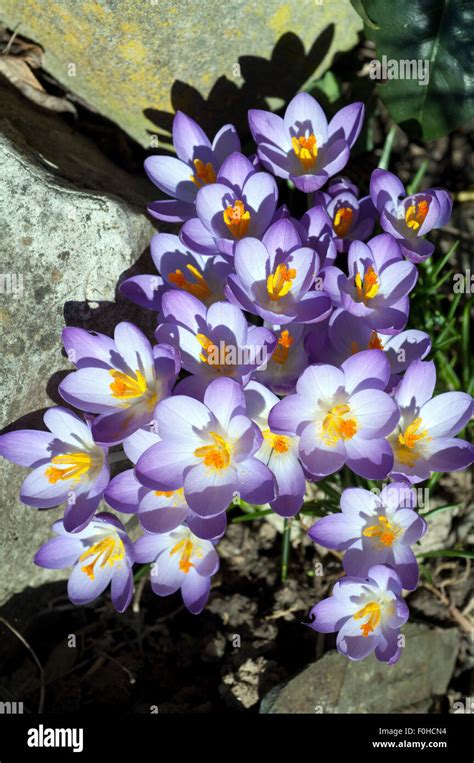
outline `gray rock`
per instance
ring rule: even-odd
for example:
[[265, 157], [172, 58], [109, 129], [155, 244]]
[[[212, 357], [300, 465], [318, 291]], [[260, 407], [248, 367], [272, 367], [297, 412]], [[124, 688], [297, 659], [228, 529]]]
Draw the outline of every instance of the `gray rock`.
[[170, 125], [170, 114], [179, 108], [214, 128], [230, 118], [245, 121], [245, 109], [251, 106], [265, 107], [264, 98], [272, 97], [287, 100], [313, 75], [319, 76], [328, 68], [336, 52], [348, 50], [356, 44], [363, 23], [348, 0], [321, 2], [314, 0], [267, 0], [263, 3], [241, 0], [225, 3], [212, 0], [104, 0], [83, 3], [76, 0], [0, 0], [0, 19], [12, 30], [20, 24], [20, 34], [39, 42], [44, 49], [44, 66], [65, 88], [114, 121], [145, 147], [150, 146], [150, 133], [167, 133]]
[[[115, 322], [134, 311], [124, 303], [119, 309], [113, 302], [118, 279], [144, 252], [154, 229], [144, 214], [147, 200], [142, 190], [145, 186], [114, 167], [96, 148], [59, 117], [51, 115], [31, 105], [8, 86], [0, 85], [1, 114], [0, 119], [0, 161], [2, 180], [0, 187], [0, 248], [2, 259], [0, 271], [0, 317], [2, 333], [3, 399], [1, 410], [1, 427], [14, 423], [15, 428], [42, 428], [42, 409], [59, 400], [55, 372], [72, 367], [62, 354], [61, 333], [67, 315], [68, 323], [109, 331]], [[27, 470], [3, 462], [1, 466], [2, 494], [2, 530], [0, 546], [0, 603], [26, 586], [52, 580], [56, 575], [33, 565], [32, 555], [49, 536], [49, 526], [60, 513], [55, 510], [38, 512], [21, 504], [16, 496]]]
[[460, 644], [460, 637], [457, 629], [431, 629], [425, 626], [411, 623], [403, 631], [406, 638], [406, 647], [399, 662], [392, 667], [379, 662], [373, 656], [361, 662], [352, 662], [334, 651], [329, 652], [282, 687], [276, 687], [262, 700], [260, 712], [277, 714], [296, 713], [378, 713], [387, 714], [394, 713], [427, 712], [433, 696], [444, 695], [453, 672]]

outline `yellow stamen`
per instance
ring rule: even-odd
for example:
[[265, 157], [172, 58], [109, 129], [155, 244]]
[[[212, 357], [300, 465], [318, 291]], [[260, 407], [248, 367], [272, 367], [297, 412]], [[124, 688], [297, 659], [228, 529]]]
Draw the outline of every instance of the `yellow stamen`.
[[423, 200], [408, 207], [405, 214], [405, 220], [408, 227], [414, 231], [417, 231], [423, 223], [427, 215], [429, 208], [429, 201]]
[[234, 238], [239, 239], [246, 235], [250, 221], [250, 212], [245, 209], [244, 203], [240, 200], [236, 200], [233, 206], [228, 206], [223, 213], [224, 222]]
[[348, 207], [342, 207], [336, 211], [333, 222], [333, 229], [338, 237], [343, 237], [347, 234], [350, 229], [352, 222], [353, 216], [353, 212], [352, 208]]
[[92, 581], [95, 576], [95, 567], [101, 557], [100, 568], [103, 569], [108, 564], [112, 565], [124, 558], [125, 552], [123, 544], [117, 537], [110, 535], [97, 542], [87, 550], [79, 557], [79, 561], [84, 561], [90, 557], [94, 557], [90, 563], [80, 568]]
[[92, 465], [92, 458], [90, 454], [83, 452], [75, 452], [67, 454], [54, 456], [51, 460], [51, 463], [57, 465], [64, 465], [60, 468], [57, 466], [50, 466], [46, 468], [45, 475], [51, 484], [55, 484], [60, 480], [65, 480], [72, 479], [77, 482], [88, 473]]
[[300, 136], [299, 138], [293, 137], [291, 141], [293, 150], [300, 162], [304, 170], [307, 171], [313, 167], [316, 161], [318, 153], [317, 142], [316, 138], [314, 134], [310, 134], [308, 137]]
[[205, 163], [199, 159], [195, 159], [193, 163], [195, 167], [195, 174], [190, 176], [191, 181], [195, 183], [200, 188], [204, 185], [210, 184], [216, 182], [216, 174], [213, 166], [211, 162]]
[[271, 359], [275, 362], [279, 364], [284, 365], [288, 359], [289, 351], [294, 341], [288, 330], [284, 330], [280, 332], [280, 337], [278, 338], [277, 345], [272, 355]]
[[262, 431], [263, 436], [269, 443], [271, 447], [275, 452], [279, 454], [283, 454], [288, 452], [290, 448], [290, 438], [287, 436], [276, 434], [267, 429], [267, 430]]
[[279, 264], [274, 273], [269, 275], [267, 279], [267, 292], [272, 300], [276, 301], [288, 294], [291, 290], [297, 271], [293, 268], [289, 268], [284, 264]]
[[183, 494], [184, 490], [184, 488], [179, 488], [179, 489], [167, 491], [154, 491], [154, 494], [159, 497], [165, 497], [169, 498], [173, 496], [177, 496]]
[[420, 455], [417, 449], [418, 443], [423, 440], [426, 443], [431, 440], [427, 430], [419, 431], [423, 419], [419, 417], [406, 427], [405, 432], [399, 434], [397, 441], [393, 445], [396, 457], [400, 463], [410, 466], [414, 466]]
[[371, 526], [365, 529], [362, 534], [366, 537], [373, 538], [380, 542], [384, 546], [392, 546], [400, 531], [400, 529], [396, 526], [391, 524], [385, 516], [382, 515], [378, 517], [379, 524]]
[[363, 623], [360, 628], [364, 637], [368, 637], [371, 632], [373, 632], [380, 622], [381, 614], [380, 606], [377, 602], [373, 601], [367, 604], [353, 615], [354, 619], [358, 620], [368, 616], [367, 622]]
[[216, 433], [211, 431], [210, 435], [214, 441], [214, 445], [201, 446], [194, 451], [194, 455], [204, 459], [204, 465], [210, 469], [216, 471], [220, 471], [227, 468], [230, 464], [231, 450], [229, 443]]
[[334, 406], [325, 417], [322, 425], [323, 433], [323, 437], [326, 443], [331, 446], [335, 445], [340, 440], [348, 440], [353, 438], [357, 431], [357, 421], [353, 418], [344, 418], [350, 411], [350, 407], [346, 404]]
[[196, 267], [191, 264], [187, 264], [186, 268], [196, 280], [192, 281], [187, 279], [185, 274], [179, 269], [168, 275], [168, 278], [171, 283], [196, 297], [201, 300], [205, 300], [211, 295], [211, 291], [203, 275]]
[[135, 371], [135, 377], [130, 376], [114, 369], [110, 369], [109, 373], [114, 380], [109, 386], [112, 392], [113, 397], [124, 399], [136, 398], [141, 396], [146, 392], [147, 386], [146, 381], [142, 373], [138, 370]]
[[412, 450], [420, 440], [425, 439], [425, 441], [431, 440], [426, 429], [418, 433], [418, 431], [422, 423], [422, 418], [418, 417], [406, 428], [405, 432], [399, 435], [399, 443]]
[[181, 553], [179, 564], [180, 570], [187, 574], [194, 565], [190, 560], [191, 556], [193, 552], [193, 542], [189, 539], [183, 539], [176, 544], [170, 551], [170, 556], [172, 556], [180, 551]]
[[369, 266], [362, 278], [359, 272], [355, 275], [355, 284], [358, 298], [364, 302], [373, 298], [377, 293], [379, 289], [379, 283], [377, 274], [372, 266]]
[[376, 331], [372, 330], [368, 345], [368, 349], [377, 349], [382, 350], [383, 346], [381, 341]]

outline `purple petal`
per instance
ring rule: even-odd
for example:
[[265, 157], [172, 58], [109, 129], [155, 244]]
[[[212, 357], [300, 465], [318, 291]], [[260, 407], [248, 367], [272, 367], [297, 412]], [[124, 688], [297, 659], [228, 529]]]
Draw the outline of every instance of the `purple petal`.
[[125, 280], [120, 284], [119, 289], [121, 293], [131, 301], [140, 306], [149, 309], [157, 311], [161, 309], [161, 299], [164, 288], [163, 280], [159, 276], [153, 275], [138, 275]]
[[186, 163], [177, 158], [165, 156], [151, 156], [146, 159], [144, 163], [144, 168], [151, 181], [166, 194], [177, 198], [182, 201], [189, 203], [193, 203], [195, 199], [197, 191], [197, 186], [192, 182], [191, 178], [193, 174], [190, 166]]
[[360, 133], [363, 124], [365, 108], [363, 103], [359, 102], [355, 102], [339, 110], [331, 120], [328, 127], [328, 132], [329, 136], [343, 137], [348, 145], [352, 148]]
[[33, 430], [20, 430], [7, 433], [0, 436], [0, 455], [17, 465], [28, 467], [36, 467], [43, 463], [48, 463], [52, 457], [51, 446], [53, 438], [49, 432]]
[[382, 169], [377, 169], [372, 172], [370, 183], [370, 194], [373, 204], [380, 213], [387, 203], [391, 201], [396, 205], [400, 196], [405, 196], [405, 190], [403, 185], [397, 176], [390, 172]]
[[382, 351], [378, 350], [365, 350], [349, 357], [342, 365], [341, 369], [344, 373], [346, 391], [351, 395], [368, 389], [385, 390], [390, 376], [390, 364]]

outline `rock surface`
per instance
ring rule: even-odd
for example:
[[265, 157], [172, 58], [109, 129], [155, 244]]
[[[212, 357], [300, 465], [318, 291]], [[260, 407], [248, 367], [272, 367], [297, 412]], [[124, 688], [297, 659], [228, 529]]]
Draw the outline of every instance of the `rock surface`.
[[309, 666], [284, 686], [275, 688], [262, 700], [260, 712], [277, 714], [296, 713], [380, 713], [384, 714], [397, 713], [427, 712], [433, 696], [444, 695], [453, 672], [460, 643], [459, 631], [454, 628], [442, 630], [411, 623], [403, 631], [406, 638], [405, 651], [397, 665], [389, 666], [379, 662], [373, 656], [361, 662], [351, 662], [335, 651], [328, 652], [319, 660]]
[[[119, 318], [113, 304], [118, 277], [135, 262], [146, 248], [154, 230], [144, 214], [147, 201], [142, 184], [116, 168], [87, 140], [60, 118], [37, 109], [8, 87], [0, 84], [0, 164], [2, 171], [0, 190], [0, 248], [2, 259], [0, 271], [0, 314], [4, 376], [1, 427], [13, 424], [14, 428], [42, 428], [42, 409], [60, 400], [57, 396], [57, 372], [71, 367], [62, 353], [61, 332], [65, 322], [108, 330], [100, 316], [107, 314], [115, 323]], [[24, 506], [17, 498], [20, 484], [28, 471], [1, 461], [2, 511], [0, 603], [29, 584], [37, 584], [55, 578], [51, 572], [35, 567], [31, 556], [49, 536], [49, 527], [58, 514], [56, 510], [39, 512]], [[111, 194], [126, 193], [128, 200]], [[129, 308], [123, 304], [121, 319]]]
[[0, 18], [10, 30], [21, 24], [21, 34], [41, 44], [45, 51], [44, 66], [62, 85], [119, 125], [145, 147], [150, 146], [150, 134], [169, 130], [171, 113], [179, 108], [206, 123], [222, 124], [224, 115], [230, 114], [238, 122], [249, 106], [265, 105], [264, 97], [288, 99], [314, 74], [322, 74], [329, 66], [335, 52], [348, 50], [355, 45], [362, 22], [348, 0], [333, 0], [329, 3], [316, 0], [267, 0], [263, 3], [239, 0], [224, 4], [215, 0], [180, 0], [95, 0], [0, 0]]

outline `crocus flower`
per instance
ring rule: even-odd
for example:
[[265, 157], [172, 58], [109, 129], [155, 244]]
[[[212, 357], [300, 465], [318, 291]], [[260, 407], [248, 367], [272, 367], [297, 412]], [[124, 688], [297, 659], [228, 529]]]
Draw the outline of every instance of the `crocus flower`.
[[206, 135], [196, 122], [178, 110], [173, 120], [172, 137], [177, 157], [161, 156], [152, 156], [145, 159], [144, 167], [147, 174], [153, 183], [172, 199], [152, 202], [147, 209], [154, 218], [170, 222], [180, 222], [195, 216], [195, 201], [198, 190], [204, 186], [215, 182], [219, 168], [229, 154], [240, 150], [240, 140], [234, 127], [228, 123], [220, 129], [211, 143]]
[[305, 339], [305, 345], [312, 362], [325, 362], [338, 366], [353, 354], [369, 349], [383, 350], [389, 360], [392, 377], [389, 383], [390, 388], [400, 381], [399, 374], [405, 371], [412, 361], [424, 359], [431, 349], [431, 339], [426, 332], [413, 329], [403, 331], [398, 334], [392, 335], [375, 331], [361, 318], [342, 308], [338, 308], [331, 314], [328, 325], [328, 334], [329, 342], [322, 346], [319, 334], [310, 327]]
[[418, 581], [418, 565], [411, 547], [426, 532], [426, 522], [416, 513], [416, 491], [405, 483], [393, 483], [385, 486], [379, 494], [360, 488], [348, 488], [341, 494], [341, 512], [326, 516], [317, 521], [308, 533], [312, 540], [324, 547], [344, 552], [343, 561], [344, 570], [348, 575], [363, 578], [368, 577], [370, 568], [378, 564], [385, 564], [395, 570], [399, 577], [403, 588], [414, 591]]
[[225, 294], [229, 300], [243, 309], [260, 316], [266, 321], [277, 324], [318, 322], [328, 316], [332, 308], [331, 299], [322, 291], [316, 291], [312, 288], [319, 266], [317, 255], [308, 247], [303, 247], [296, 227], [288, 219], [282, 219], [272, 224], [261, 241], [248, 237], [238, 242], [235, 249], [234, 264], [236, 273], [229, 276]]
[[[111, 480], [103, 496], [110, 506], [120, 512], [137, 514], [141, 525], [147, 532], [158, 533], [170, 532], [182, 524], [186, 524], [194, 534], [201, 538], [208, 539], [221, 537], [225, 532], [227, 521], [225, 513], [205, 519], [192, 512], [186, 501], [183, 488], [167, 491], [156, 491], [146, 487], [139, 482], [133, 468], [124, 470]], [[135, 432], [122, 443], [126, 456], [135, 465], [146, 450], [160, 441], [159, 436], [152, 430], [143, 427]]]
[[313, 206], [302, 216], [300, 224], [303, 231], [302, 236], [303, 244], [313, 249], [317, 253], [319, 260], [319, 264], [321, 269], [333, 264], [337, 255], [337, 251], [332, 222], [326, 210], [321, 206]]
[[71, 373], [61, 382], [59, 389], [61, 396], [69, 403], [82, 410], [98, 414], [92, 425], [92, 433], [97, 442], [110, 444], [120, 442], [133, 432], [153, 420], [156, 404], [170, 393], [180, 368], [179, 353], [170, 345], [160, 345], [153, 347], [143, 333], [131, 323], [123, 322], [116, 326], [113, 340], [106, 335], [89, 332], [83, 329], [68, 327], [63, 330], [63, 342], [69, 358], [74, 362], [79, 370]]
[[212, 380], [204, 395], [204, 402], [182, 395], [176, 395], [160, 402], [155, 411], [156, 428], [161, 441], [151, 447], [139, 458], [136, 468], [136, 475], [140, 482], [153, 490], [168, 491], [183, 487], [186, 501], [190, 508], [201, 517], [210, 517], [224, 512], [236, 496], [255, 504], [262, 504], [275, 499], [274, 477], [269, 468], [254, 456], [262, 444], [263, 438], [258, 428], [245, 413], [245, 401], [241, 386], [236, 381], [226, 378]]
[[223, 299], [226, 278], [233, 268], [231, 260], [222, 256], [204, 256], [192, 251], [182, 244], [178, 236], [160, 232], [152, 237], [150, 245], [152, 259], [161, 276], [144, 274], [134, 276], [124, 281], [120, 286], [121, 293], [140, 306], [160, 311], [162, 294], [168, 289], [182, 290], [191, 294], [208, 306]]
[[354, 315], [364, 320], [371, 329], [383, 331], [390, 334], [397, 333], [405, 327], [408, 318], [409, 306], [408, 294], [414, 288], [417, 278], [417, 268], [403, 259], [398, 244], [394, 238], [386, 233], [373, 237], [367, 244], [356, 241], [351, 244], [348, 256], [348, 276], [335, 266], [327, 267], [324, 272], [324, 287], [336, 306], [344, 308]]
[[377, 169], [372, 172], [370, 187], [370, 193], [372, 201], [380, 214], [380, 223], [384, 231], [391, 234], [399, 241], [403, 255], [412, 262], [417, 263], [427, 259], [434, 252], [434, 245], [422, 237], [433, 229], [442, 227], [449, 221], [452, 210], [452, 197], [445, 189], [433, 188], [407, 196], [404, 186], [398, 177], [386, 170]]
[[269, 503], [273, 510], [280, 515], [286, 517], [294, 516], [301, 508], [306, 488], [305, 477], [298, 456], [298, 438], [274, 433], [269, 428], [268, 418], [270, 411], [278, 401], [278, 397], [260, 383], [252, 381], [246, 385], [244, 392], [248, 416], [258, 425], [263, 437], [262, 445], [256, 454], [257, 458], [267, 465], [276, 478], [277, 497]]
[[392, 431], [399, 417], [398, 407], [384, 391], [390, 375], [390, 365], [382, 352], [366, 351], [357, 354], [346, 360], [340, 368], [323, 364], [312, 365], [305, 370], [296, 385], [296, 394], [288, 396], [276, 404], [269, 416], [269, 428], [276, 433], [290, 435], [299, 435], [299, 456], [305, 471], [316, 477], [323, 477], [338, 471], [345, 464], [359, 475], [371, 479], [383, 479], [391, 470], [394, 461], [390, 446], [385, 438]]
[[179, 349], [184, 369], [207, 380], [216, 376], [231, 376], [244, 382], [250, 378], [251, 373], [264, 364], [275, 347], [276, 339], [272, 332], [263, 327], [249, 326], [243, 313], [239, 308], [226, 302], [213, 303], [207, 310], [203, 303], [191, 294], [175, 291], [169, 291], [163, 296], [162, 307], [165, 322], [157, 328], [156, 335], [158, 342], [165, 342]]
[[194, 535], [188, 527], [179, 527], [172, 531], [161, 535], [147, 533], [135, 542], [136, 561], [144, 563], [153, 562], [150, 577], [153, 592], [159, 596], [168, 596], [180, 589], [183, 601], [189, 612], [197, 615], [205, 608], [210, 592], [210, 579], [219, 569], [219, 558], [213, 544]]
[[252, 378], [265, 385], [276, 394], [285, 395], [294, 391], [297, 380], [310, 361], [305, 346], [305, 336], [308, 329], [302, 324], [293, 324], [289, 327], [273, 325], [270, 326], [277, 339], [275, 348], [271, 356], [263, 367], [252, 374]]
[[52, 407], [44, 413], [44, 422], [49, 431], [25, 430], [13, 431], [0, 436], [0, 454], [15, 464], [34, 468], [21, 485], [20, 498], [26, 504], [39, 509], [46, 509], [67, 502], [64, 519], [64, 525], [67, 531], [73, 531], [84, 526], [92, 517], [102, 497], [109, 480], [109, 470], [106, 457], [106, 450], [95, 442], [89, 424], [68, 409], [61, 407]]
[[400, 409], [400, 420], [397, 427], [389, 438], [394, 454], [393, 476], [401, 476], [414, 483], [429, 479], [431, 471], [455, 471], [468, 468], [474, 462], [474, 447], [469, 443], [455, 437], [468, 423], [474, 412], [474, 404], [471, 396], [463, 392], [447, 392], [432, 398], [436, 382], [436, 373], [433, 361], [413, 361], [407, 370], [394, 395]]
[[133, 592], [133, 580], [132, 569], [134, 561], [134, 553], [133, 546], [121, 522], [113, 514], [101, 512], [81, 532], [69, 533], [65, 530], [62, 521], [54, 522], [53, 529], [57, 536], [44, 544], [37, 553], [34, 560], [37, 565], [50, 569], [62, 569], [72, 566], [73, 570], [68, 582], [68, 595], [73, 604], [79, 605], [89, 603], [101, 595], [111, 582], [111, 596], [114, 606], [118, 612], [123, 612], [129, 606]]
[[348, 161], [351, 147], [355, 142], [360, 132], [364, 114], [364, 107], [362, 103], [354, 103], [338, 111], [329, 124], [321, 107], [313, 97], [306, 93], [300, 93], [291, 100], [282, 118], [270, 112], [253, 109], [249, 110], [249, 126], [258, 148], [258, 155], [263, 166], [279, 177], [290, 179], [297, 188], [307, 193], [316, 191], [332, 176], [341, 171]]
[[372, 234], [377, 216], [377, 211], [373, 205], [370, 195], [359, 199], [359, 192], [356, 186], [346, 179], [342, 177], [334, 180], [329, 186], [326, 192], [319, 191], [314, 194], [312, 202], [315, 206], [322, 205], [326, 209], [331, 220], [336, 247], [339, 252], [347, 251], [351, 242], [355, 240], [364, 241]]
[[235, 243], [247, 236], [259, 239], [268, 227], [275, 213], [278, 195], [276, 183], [273, 177], [265, 172], [259, 172], [247, 158], [239, 153], [233, 153], [224, 162], [217, 176], [216, 182], [200, 189], [196, 199], [197, 217], [187, 221], [181, 229], [180, 236], [184, 244], [205, 255], [214, 254], [219, 251], [226, 255], [232, 255]]
[[314, 606], [310, 613], [314, 620], [310, 625], [315, 631], [324, 633], [337, 632], [337, 650], [351, 660], [361, 660], [374, 652], [377, 660], [391, 664], [396, 663], [400, 656], [399, 635], [400, 627], [407, 621], [409, 614], [408, 608], [402, 597], [402, 589], [399, 577], [395, 571], [384, 565], [375, 565], [368, 572], [367, 578], [357, 577], [345, 577], [334, 585], [331, 597], [325, 599]]

